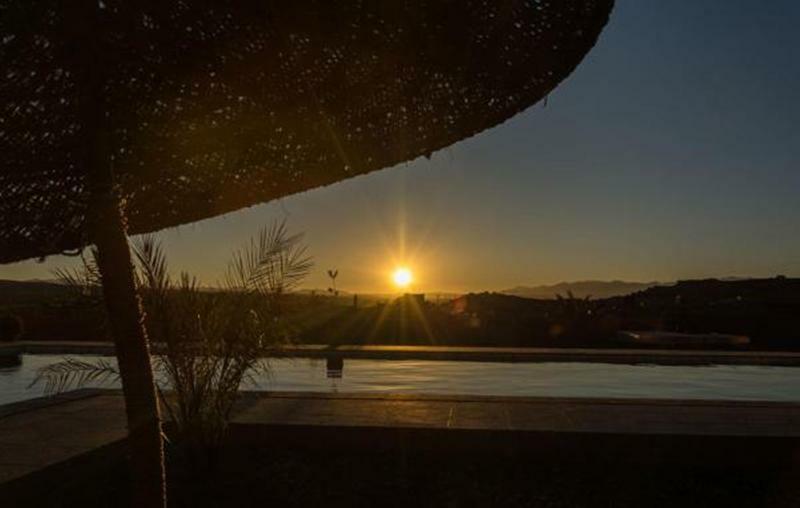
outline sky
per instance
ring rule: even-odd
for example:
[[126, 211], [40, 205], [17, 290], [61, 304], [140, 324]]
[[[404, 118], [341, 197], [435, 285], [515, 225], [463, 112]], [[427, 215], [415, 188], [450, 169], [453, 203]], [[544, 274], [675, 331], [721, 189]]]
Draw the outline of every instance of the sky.
[[[304, 284], [310, 288], [327, 288], [327, 269], [339, 269], [337, 284], [343, 291], [392, 292], [390, 273], [395, 266], [408, 266], [414, 274], [413, 291], [479, 291], [586, 279], [644, 281], [733, 276], [800, 276], [800, 10], [800, 2], [789, 0], [758, 2], [735, 0], [618, 0], [610, 22], [586, 60], [549, 97], [546, 105], [538, 104], [497, 127], [425, 158], [285, 199], [160, 233], [173, 270], [186, 270], [210, 286], [222, 279], [231, 252], [273, 221], [285, 220], [292, 231], [302, 232], [316, 266]], [[75, 260], [54, 255], [43, 263], [29, 262], [0, 266], [0, 279], [51, 279], [53, 269], [72, 265]]]

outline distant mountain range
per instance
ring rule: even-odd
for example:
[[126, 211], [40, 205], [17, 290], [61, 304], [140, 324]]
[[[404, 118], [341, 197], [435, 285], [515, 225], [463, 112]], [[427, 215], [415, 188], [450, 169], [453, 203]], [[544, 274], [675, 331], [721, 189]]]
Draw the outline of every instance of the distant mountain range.
[[657, 286], [671, 285], [673, 283], [649, 282], [605, 281], [594, 281], [563, 282], [552, 285], [528, 286], [519, 286], [501, 291], [501, 293], [525, 298], [544, 299], [554, 299], [557, 295], [566, 296], [570, 292], [576, 297], [584, 298], [590, 296], [595, 299], [622, 296]]
[[[590, 295], [593, 300], [627, 295], [658, 286], [674, 286], [677, 282], [643, 282], [590, 280], [587, 281], [563, 282], [551, 285], [527, 286], [520, 286], [500, 291], [501, 294], [533, 299], [556, 299], [557, 295], [566, 296], [571, 292], [574, 297], [584, 298]], [[21, 281], [0, 279], [0, 304], [23, 303], [40, 300], [44, 297], [59, 297], [67, 293], [67, 288], [54, 280], [29, 280]], [[426, 294], [429, 301], [447, 300], [460, 296], [455, 293], [434, 293]], [[397, 294], [381, 294], [359, 293], [359, 298], [374, 299], [380, 300], [393, 298]], [[297, 293], [327, 295], [327, 291], [323, 289], [302, 289]], [[724, 277], [716, 280], [724, 282], [731, 282], [752, 280], [746, 277]], [[339, 291], [340, 297], [353, 296], [349, 291]]]

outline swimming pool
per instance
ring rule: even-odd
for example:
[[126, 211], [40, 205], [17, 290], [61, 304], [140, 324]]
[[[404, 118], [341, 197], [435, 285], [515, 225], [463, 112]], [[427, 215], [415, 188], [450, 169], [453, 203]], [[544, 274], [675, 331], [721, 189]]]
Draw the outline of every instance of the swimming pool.
[[[324, 359], [271, 359], [271, 375], [258, 377], [255, 385], [245, 385], [242, 389], [313, 392], [399, 393], [425, 394], [518, 396], [695, 399], [782, 401], [800, 402], [800, 368], [767, 366], [670, 366], [585, 363], [511, 363], [456, 361], [348, 359], [344, 361], [343, 369], [330, 371]], [[0, 369], [0, 405], [43, 395], [41, 386], [29, 388], [38, 368], [62, 360], [64, 356], [48, 355], [21, 355], [21, 365]], [[101, 357], [81, 355], [82, 360], [91, 360]]]

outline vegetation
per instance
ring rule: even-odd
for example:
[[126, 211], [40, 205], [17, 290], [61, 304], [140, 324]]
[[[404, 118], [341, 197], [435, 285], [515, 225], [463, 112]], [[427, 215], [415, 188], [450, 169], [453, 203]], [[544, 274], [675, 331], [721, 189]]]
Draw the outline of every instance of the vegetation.
[[[619, 330], [655, 330], [692, 333], [729, 333], [751, 337], [750, 348], [756, 350], [799, 350], [800, 279], [776, 277], [768, 279], [683, 281], [673, 285], [653, 287], [630, 295], [610, 298], [590, 298], [566, 295], [555, 299], [534, 299], [494, 293], [476, 293], [454, 298], [414, 302], [359, 295], [357, 309], [349, 299], [326, 298], [319, 294], [298, 291], [284, 295], [282, 313], [298, 342], [320, 344], [415, 344], [540, 347], [619, 347], [616, 337]], [[58, 291], [48, 291], [53, 296], [28, 310], [15, 309], [12, 313], [23, 317], [26, 327], [26, 337], [42, 340], [103, 340], [102, 306], [92, 307], [90, 301], [67, 295], [63, 287]]]
[[[228, 267], [224, 291], [204, 291], [190, 275], [182, 272], [177, 280], [172, 278], [161, 245], [150, 235], [134, 243], [136, 281], [145, 313], [145, 327], [158, 354], [154, 359], [154, 367], [159, 383], [159, 397], [174, 430], [175, 441], [188, 456], [192, 465], [213, 466], [241, 385], [256, 371], [268, 369], [265, 357], [271, 350], [290, 339], [292, 330], [285, 316], [286, 295], [304, 279], [312, 266], [300, 235], [290, 235], [282, 222], [265, 229], [243, 249], [234, 254]], [[44, 382], [49, 393], [66, 390], [92, 382], [105, 382], [117, 377], [115, 366], [109, 362], [91, 363], [71, 358], [41, 369], [36, 382]], [[61, 280], [89, 303], [103, 300], [94, 258], [88, 257], [80, 270], [59, 273]]]
[[338, 269], [330, 269], [326, 271], [328, 276], [331, 280], [331, 287], [328, 288], [328, 292], [332, 293], [334, 296], [338, 296], [339, 293], [336, 287], [336, 279], [338, 276]]
[[468, 294], [440, 304], [403, 298], [388, 303], [355, 309], [342, 307], [326, 320], [304, 330], [299, 340], [309, 343], [336, 344], [417, 344], [530, 347], [629, 347], [616, 341], [620, 330], [654, 330], [691, 333], [725, 333], [746, 335], [751, 338], [750, 349], [800, 349], [800, 324], [795, 317], [800, 314], [800, 279], [779, 278], [733, 281], [710, 280], [681, 282], [671, 286], [655, 287], [623, 297], [593, 299], [570, 294], [554, 299], [530, 299], [495, 293]]

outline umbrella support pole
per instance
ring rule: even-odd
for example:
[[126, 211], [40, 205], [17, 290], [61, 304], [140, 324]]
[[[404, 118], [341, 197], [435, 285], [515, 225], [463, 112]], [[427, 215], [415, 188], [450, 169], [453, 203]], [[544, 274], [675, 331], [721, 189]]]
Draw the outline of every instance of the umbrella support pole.
[[87, 133], [91, 140], [87, 161], [88, 186], [90, 191], [89, 215], [91, 239], [97, 250], [97, 262], [102, 282], [104, 299], [113, 338], [125, 403], [128, 428], [129, 461], [131, 474], [131, 506], [151, 508], [165, 507], [166, 503], [166, 491], [162, 431], [156, 390], [141, 304], [135, 285], [133, 268], [123, 208], [114, 186], [108, 137], [108, 129], [100, 102], [87, 99]]
[[114, 184], [112, 131], [106, 106], [103, 70], [105, 66], [101, 39], [96, 38], [101, 22], [97, 1], [85, 0], [66, 12], [75, 28], [78, 51], [85, 56], [84, 66], [79, 69], [79, 105], [85, 136], [84, 160], [89, 203], [87, 214], [89, 240], [97, 247], [97, 262], [102, 282], [104, 299], [114, 344], [125, 403], [128, 429], [128, 451], [130, 474], [130, 506], [146, 508], [162, 508], [166, 506], [166, 489], [162, 432], [158, 401], [141, 304], [137, 293], [124, 213], [124, 208]]
[[128, 441], [132, 483], [131, 496], [132, 506], [153, 507], [164, 506], [166, 499], [162, 431], [154, 379], [146, 334], [143, 325], [143, 314], [134, 282], [132, 262], [122, 213], [118, 199], [112, 189], [109, 174], [108, 185], [102, 185], [103, 191], [96, 193], [93, 205], [96, 216], [93, 232], [93, 240], [97, 248], [98, 266], [102, 278], [104, 297], [113, 336], [125, 401], [129, 432]]
[[77, 68], [78, 90], [78, 105], [84, 136], [83, 162], [86, 177], [88, 241], [96, 246], [98, 267], [102, 282], [104, 299], [114, 344], [125, 403], [128, 431], [128, 450], [130, 477], [130, 505], [139, 508], [162, 508], [166, 506], [166, 489], [162, 432], [158, 401], [141, 304], [137, 293], [124, 213], [124, 208], [114, 184], [112, 130], [107, 109], [104, 71], [108, 55], [104, 53], [100, 14], [102, 7], [94, 0], [72, 3], [61, 13], [72, 33], [76, 53], [83, 56], [83, 63]]

